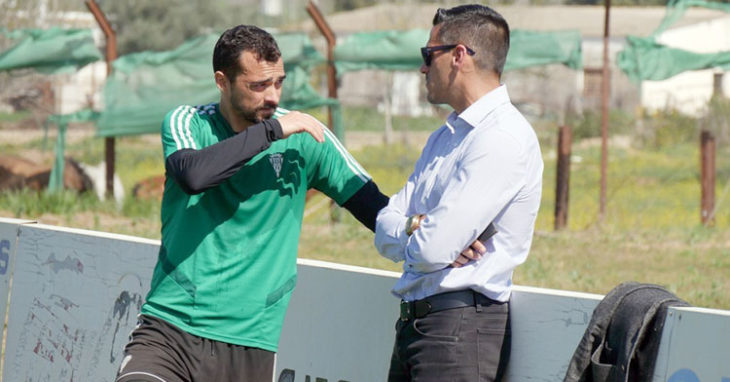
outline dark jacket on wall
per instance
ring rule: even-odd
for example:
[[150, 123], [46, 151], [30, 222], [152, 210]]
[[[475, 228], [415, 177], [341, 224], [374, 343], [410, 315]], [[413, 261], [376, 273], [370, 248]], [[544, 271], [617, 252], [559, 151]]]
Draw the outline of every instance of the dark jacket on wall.
[[570, 362], [564, 382], [610, 381], [651, 381], [668, 306], [688, 306], [690, 305], [662, 287], [657, 285], [627, 282], [619, 285], [607, 294], [594, 310], [591, 320]]

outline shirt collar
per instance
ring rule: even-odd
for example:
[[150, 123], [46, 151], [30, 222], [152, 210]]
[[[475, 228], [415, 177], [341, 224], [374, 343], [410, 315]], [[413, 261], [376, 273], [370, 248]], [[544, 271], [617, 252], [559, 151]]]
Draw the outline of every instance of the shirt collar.
[[460, 115], [453, 111], [446, 120], [446, 124], [449, 129], [453, 131], [457, 126], [471, 127], [475, 127], [488, 115], [499, 106], [511, 102], [505, 85], [503, 84], [487, 93], [481, 97], [475, 102], [464, 110]]

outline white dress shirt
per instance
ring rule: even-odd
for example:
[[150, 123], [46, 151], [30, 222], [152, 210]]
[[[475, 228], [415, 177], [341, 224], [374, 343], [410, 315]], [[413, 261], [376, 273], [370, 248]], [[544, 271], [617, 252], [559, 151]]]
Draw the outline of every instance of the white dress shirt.
[[[498, 301], [506, 301], [510, 298], [513, 269], [525, 261], [530, 247], [541, 196], [543, 163], [537, 137], [530, 124], [511, 103], [506, 87], [503, 85], [483, 96], [460, 114], [452, 113], [441, 128], [432, 133], [406, 184], [377, 215], [375, 245], [382, 255], [396, 262], [404, 261], [402, 275], [394, 287], [393, 294], [408, 302], [442, 292], [472, 289]], [[486, 242], [487, 251], [480, 260], [470, 262], [459, 268], [449, 267], [472, 242], [493, 221], [498, 233]], [[407, 217], [417, 214], [427, 215], [410, 237], [405, 232]]]

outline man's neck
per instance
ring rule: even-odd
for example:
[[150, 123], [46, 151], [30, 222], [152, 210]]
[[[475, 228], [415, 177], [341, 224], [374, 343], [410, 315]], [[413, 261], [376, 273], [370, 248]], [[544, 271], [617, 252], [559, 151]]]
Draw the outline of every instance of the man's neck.
[[240, 133], [241, 132], [252, 125], [254, 124], [247, 120], [240, 118], [233, 112], [230, 104], [225, 102], [222, 99], [219, 104], [220, 110], [223, 117], [228, 123], [233, 131], [236, 133]]
[[451, 105], [458, 115], [460, 114], [475, 102], [488, 93], [500, 86], [499, 78], [495, 76], [484, 77], [476, 76], [468, 76], [463, 79], [461, 89], [453, 94], [457, 95]]

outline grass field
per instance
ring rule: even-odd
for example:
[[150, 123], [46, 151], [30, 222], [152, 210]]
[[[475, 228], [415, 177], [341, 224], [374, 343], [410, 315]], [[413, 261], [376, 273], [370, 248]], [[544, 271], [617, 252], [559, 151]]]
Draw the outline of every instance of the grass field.
[[[716, 225], [708, 228], [700, 224], [699, 204], [700, 200], [698, 143], [692, 142], [664, 144], [658, 148], [639, 149], [620, 139], [611, 142], [609, 155], [607, 212], [604, 221], [598, 221], [600, 145], [589, 139], [574, 143], [569, 210], [569, 228], [558, 232], [553, 231], [555, 172], [554, 139], [545, 139], [543, 150], [545, 165], [543, 198], [531, 253], [526, 263], [516, 270], [514, 278], [516, 284], [604, 294], [621, 282], [630, 280], [661, 284], [696, 306], [730, 309], [730, 232], [730, 203], [728, 196], [730, 165], [722, 160], [729, 157], [728, 149], [719, 145], [717, 156]], [[92, 195], [78, 196], [69, 192], [53, 195], [23, 191], [0, 193], [0, 216], [34, 219], [44, 223], [155, 238], [159, 238], [159, 206], [157, 202], [128, 200], [121, 207], [110, 201], [99, 201]], [[341, 223], [330, 223], [330, 201], [319, 194], [308, 203], [300, 244], [300, 257], [399, 271], [399, 266], [379, 256], [372, 245], [373, 235], [346, 213], [341, 213]], [[351, 142], [359, 148], [352, 153], [371, 174], [385, 193], [394, 194], [407, 178], [420, 151], [420, 146], [398, 144], [387, 146], [378, 143]], [[117, 144], [117, 168], [129, 195], [134, 183], [150, 175], [160, 174], [163, 168], [159, 144], [153, 136], [119, 138]], [[84, 138], [68, 143], [67, 153], [82, 161], [94, 163], [102, 159], [103, 141], [98, 138]], [[43, 150], [43, 140], [39, 138], [24, 143], [0, 142], [2, 153], [31, 153], [40, 158], [50, 158], [51, 152]], [[552, 136], [552, 130], [541, 130], [541, 137]]]
[[[588, 146], [574, 151], [574, 157], [580, 157], [581, 161], [572, 165], [568, 229], [558, 232], [553, 231], [555, 160], [549, 147], [543, 147], [546, 166], [544, 176], [543, 198], [531, 253], [526, 263], [516, 269], [514, 280], [516, 284], [605, 294], [618, 283], [630, 280], [664, 285], [691, 303], [700, 306], [730, 309], [730, 297], [725, 291], [730, 290], [730, 235], [726, 184], [718, 184], [718, 210], [715, 227], [707, 228], [699, 224], [699, 155], [695, 144], [684, 144], [655, 151], [648, 152], [627, 148], [614, 148], [609, 153], [607, 213], [603, 223], [598, 221], [600, 147]], [[318, 211], [307, 217], [301, 239], [300, 256], [364, 266], [399, 271], [399, 266], [377, 255], [372, 246], [372, 235], [346, 214], [339, 225], [328, 224], [329, 213], [326, 202]], [[407, 165], [417, 149], [370, 147], [354, 153], [386, 192], [395, 193], [412, 169]], [[728, 164], [722, 164], [718, 171], [718, 180], [728, 179]], [[718, 153], [718, 158], [728, 157], [725, 151]], [[382, 162], [391, 163], [387, 166], [377, 165]]]

